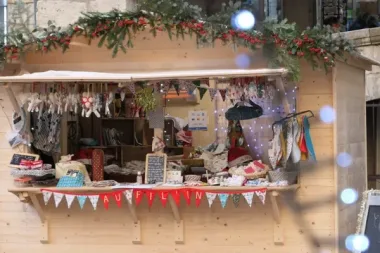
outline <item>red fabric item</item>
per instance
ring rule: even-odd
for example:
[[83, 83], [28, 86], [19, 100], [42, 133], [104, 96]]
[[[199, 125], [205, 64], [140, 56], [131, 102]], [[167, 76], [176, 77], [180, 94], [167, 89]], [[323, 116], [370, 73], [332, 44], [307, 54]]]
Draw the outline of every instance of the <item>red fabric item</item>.
[[180, 195], [179, 191], [173, 191], [172, 190], [171, 195], [177, 206], [181, 205], [180, 204]]
[[133, 191], [135, 198], [135, 203], [137, 207], [140, 203], [142, 199], [144, 192], [140, 190], [135, 190]]
[[190, 190], [186, 190], [186, 189], [182, 191], [187, 204], [188, 205], [192, 204], [191, 203], [191, 192]]
[[245, 148], [239, 147], [234, 147], [236, 148], [231, 148], [228, 152], [228, 161], [229, 167], [233, 167], [245, 162], [253, 160], [249, 153]]
[[154, 191], [147, 191], [146, 193], [148, 200], [148, 206], [151, 207], [153, 203], [155, 196], [156, 192]]
[[103, 202], [105, 209], [108, 210], [109, 206], [109, 201], [110, 195], [106, 194], [100, 194], [100, 198]]
[[117, 205], [118, 207], [122, 207], [121, 206], [122, 193], [118, 192], [116, 193], [114, 193], [114, 197]]
[[196, 191], [195, 193], [196, 207], [199, 207], [200, 204], [203, 196], [204, 194], [204, 192], [202, 191]]

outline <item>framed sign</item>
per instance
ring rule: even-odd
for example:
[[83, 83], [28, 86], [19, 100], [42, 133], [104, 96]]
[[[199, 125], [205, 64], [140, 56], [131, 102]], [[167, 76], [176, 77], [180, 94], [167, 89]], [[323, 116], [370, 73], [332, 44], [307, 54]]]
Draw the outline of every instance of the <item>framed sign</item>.
[[378, 253], [380, 248], [380, 190], [373, 190], [363, 193], [363, 200], [360, 213], [358, 221], [357, 234], [361, 234], [367, 236], [370, 242], [369, 247], [365, 252], [356, 252], [359, 253]]
[[39, 159], [39, 155], [23, 153], [14, 153], [12, 157], [10, 162], [9, 167], [16, 168], [20, 168], [21, 160], [36, 161]]
[[167, 155], [165, 154], [147, 154], [146, 156], [145, 169], [145, 183], [148, 184], [165, 183], [166, 181], [166, 173], [167, 159]]
[[188, 127], [189, 131], [207, 131], [208, 122], [208, 118], [207, 111], [189, 111], [188, 114]]

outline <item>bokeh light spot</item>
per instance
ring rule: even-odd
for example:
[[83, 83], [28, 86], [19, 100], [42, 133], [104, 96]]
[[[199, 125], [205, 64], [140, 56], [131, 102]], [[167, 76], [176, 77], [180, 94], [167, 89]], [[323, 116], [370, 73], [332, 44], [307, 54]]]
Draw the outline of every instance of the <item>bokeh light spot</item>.
[[251, 61], [249, 56], [245, 54], [240, 54], [236, 57], [235, 62], [235, 63], [239, 68], [243, 68], [244, 69], [249, 67], [250, 65], [250, 61]]
[[343, 203], [348, 204], [352, 204], [356, 202], [358, 198], [358, 193], [355, 189], [347, 188], [342, 191], [340, 196]]
[[343, 168], [347, 168], [348, 167], [352, 164], [353, 160], [351, 155], [345, 152], [341, 152], [343, 153], [339, 153], [336, 159], [336, 161], [337, 165]]
[[370, 243], [368, 237], [364, 235], [355, 235], [353, 241], [353, 248], [355, 251], [362, 252], [367, 251], [367, 250], [369, 247]]
[[325, 106], [321, 108], [320, 113], [320, 118], [324, 123], [328, 123], [329, 124], [333, 123], [336, 117], [335, 110], [330, 106]]
[[240, 11], [234, 15], [233, 16], [231, 21], [232, 25], [235, 29], [245, 30], [249, 30], [253, 28], [255, 24], [255, 18], [253, 14], [249, 11], [247, 10], [243, 10], [241, 11]]

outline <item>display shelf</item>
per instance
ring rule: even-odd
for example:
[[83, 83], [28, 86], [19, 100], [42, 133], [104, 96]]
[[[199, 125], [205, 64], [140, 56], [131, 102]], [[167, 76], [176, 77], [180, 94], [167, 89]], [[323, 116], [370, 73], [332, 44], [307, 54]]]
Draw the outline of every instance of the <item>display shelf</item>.
[[[233, 187], [207, 186], [191, 187], [172, 187], [162, 186], [150, 188], [132, 188], [138, 190], [168, 191], [188, 189], [189, 190], [198, 190], [209, 191], [219, 193], [229, 192], [233, 191], [237, 193], [242, 192], [266, 189], [271, 202], [274, 225], [273, 234], [273, 242], [277, 245], [284, 245], [284, 230], [282, 226], [281, 219], [280, 207], [278, 204], [278, 198], [283, 192], [294, 191], [298, 189], [299, 185], [295, 185], [280, 187], [247, 187], [249, 186]], [[11, 188], [7, 190], [16, 195], [22, 202], [29, 203], [34, 206], [39, 216], [41, 223], [41, 235], [40, 243], [49, 243], [48, 232], [48, 221], [46, 217], [44, 208], [41, 205], [36, 196], [42, 193], [43, 190], [48, 190], [54, 192], [77, 194], [81, 194], [88, 193], [92, 194], [126, 190], [131, 188], [94, 187], [59, 188], [55, 187], [38, 188], [30, 187], [25, 187], [23, 188]], [[172, 195], [168, 200], [173, 215], [175, 236], [174, 241], [177, 244], [184, 244], [184, 224], [178, 207]], [[133, 201], [126, 201], [130, 213], [133, 221], [133, 233], [132, 244], [141, 244], [141, 224], [136, 211], [136, 206]]]

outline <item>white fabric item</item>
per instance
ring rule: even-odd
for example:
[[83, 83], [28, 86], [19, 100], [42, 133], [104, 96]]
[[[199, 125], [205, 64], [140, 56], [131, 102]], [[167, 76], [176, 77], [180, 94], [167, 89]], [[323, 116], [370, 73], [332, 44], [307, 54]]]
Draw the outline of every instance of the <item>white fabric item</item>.
[[127, 189], [129, 190], [126, 190], [123, 192], [127, 200], [131, 205], [132, 203], [132, 198], [133, 190], [131, 189]]
[[249, 206], [251, 207], [252, 205], [253, 197], [254, 193], [252, 192], [248, 192], [246, 193], [242, 193], [242, 194], [246, 200]]

